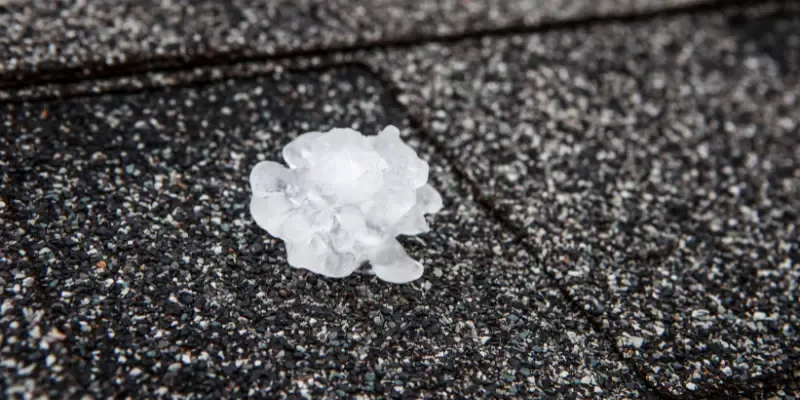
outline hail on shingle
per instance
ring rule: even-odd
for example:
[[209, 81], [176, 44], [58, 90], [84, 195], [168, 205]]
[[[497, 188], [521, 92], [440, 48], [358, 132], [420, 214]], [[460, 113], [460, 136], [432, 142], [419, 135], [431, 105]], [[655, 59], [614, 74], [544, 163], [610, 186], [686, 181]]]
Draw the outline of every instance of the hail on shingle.
[[396, 283], [408, 282], [419, 278], [423, 271], [422, 265], [408, 256], [396, 237], [400, 235], [414, 235], [427, 232], [429, 228], [424, 215], [438, 212], [442, 207], [442, 200], [437, 190], [427, 184], [429, 165], [401, 140], [399, 130], [390, 124], [376, 136], [365, 136], [350, 128], [336, 128], [324, 133], [312, 132], [301, 135], [284, 148], [282, 154], [288, 168], [274, 161], [259, 162], [251, 172], [250, 181], [253, 194], [250, 206], [251, 214], [259, 226], [285, 242], [289, 265], [331, 277], [345, 277], [367, 261], [380, 279]]

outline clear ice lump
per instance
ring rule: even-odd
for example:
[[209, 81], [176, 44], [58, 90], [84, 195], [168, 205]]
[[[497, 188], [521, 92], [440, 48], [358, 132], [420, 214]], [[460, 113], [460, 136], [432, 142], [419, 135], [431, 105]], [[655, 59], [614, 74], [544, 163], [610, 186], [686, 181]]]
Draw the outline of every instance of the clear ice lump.
[[437, 213], [443, 207], [441, 195], [428, 182], [429, 165], [419, 158], [414, 150], [402, 141], [398, 128], [389, 125], [376, 136], [366, 136], [350, 128], [335, 128], [327, 132], [312, 132], [301, 135], [284, 147], [282, 155], [289, 168], [271, 161], [257, 163], [249, 176], [253, 195], [250, 206], [251, 213], [257, 224], [271, 235], [285, 241], [289, 265], [330, 277], [346, 277], [368, 261], [377, 277], [387, 282], [404, 283], [418, 279], [423, 274], [423, 266], [409, 256], [396, 239], [397, 235], [417, 235], [430, 230], [424, 215]]

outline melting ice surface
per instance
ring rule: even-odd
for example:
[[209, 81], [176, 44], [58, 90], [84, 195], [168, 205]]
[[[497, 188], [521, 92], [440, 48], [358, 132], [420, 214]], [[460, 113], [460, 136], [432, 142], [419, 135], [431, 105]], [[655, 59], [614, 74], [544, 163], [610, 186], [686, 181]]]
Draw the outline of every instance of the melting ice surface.
[[396, 239], [397, 235], [415, 235], [429, 231], [424, 215], [438, 212], [442, 207], [442, 198], [434, 188], [427, 184], [429, 165], [401, 140], [398, 128], [389, 125], [376, 136], [365, 136], [350, 128], [336, 128], [324, 133], [312, 132], [301, 135], [283, 149], [282, 155], [289, 167], [270, 161], [259, 162], [251, 172], [250, 181], [253, 195], [250, 206], [251, 214], [259, 226], [286, 243], [289, 265], [331, 277], [343, 277], [349, 275], [368, 260], [375, 274], [382, 280], [397, 283], [413, 281], [422, 275], [423, 265], [410, 257]]

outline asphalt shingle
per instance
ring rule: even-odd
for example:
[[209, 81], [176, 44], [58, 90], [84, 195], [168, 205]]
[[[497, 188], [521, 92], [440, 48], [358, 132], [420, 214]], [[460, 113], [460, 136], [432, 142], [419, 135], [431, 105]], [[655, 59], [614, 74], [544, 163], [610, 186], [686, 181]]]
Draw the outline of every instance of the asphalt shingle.
[[[531, 248], [545, 268], [595, 320], [616, 337], [620, 352], [640, 366], [640, 371], [651, 384], [672, 395], [709, 394], [772, 376], [791, 377], [797, 367], [799, 319], [797, 227], [800, 147], [797, 115], [800, 78], [794, 57], [800, 49], [796, 36], [800, 20], [783, 11], [765, 15], [762, 9], [731, 9], [698, 16], [665, 17], [640, 23], [599, 25], [583, 30], [486, 38], [376, 54], [371, 63], [381, 65], [402, 90], [401, 100], [433, 135], [506, 219], [506, 223], [528, 233], [522, 242]], [[777, 54], [774, 39], [789, 34]]]
[[311, 72], [275, 73], [255, 78], [131, 95], [107, 95], [4, 106], [8, 118], [0, 132], [2, 174], [2, 228], [4, 243], [0, 281], [3, 374], [6, 395], [28, 393], [48, 395], [227, 396], [258, 392], [273, 395], [440, 397], [554, 395], [607, 398], [639, 397], [647, 393], [604, 336], [593, 331], [588, 321], [564, 299], [560, 288], [523, 252], [498, 250], [510, 237], [471, 198], [471, 187], [462, 185], [445, 159], [413, 129], [404, 129], [408, 142], [432, 163], [431, 178], [445, 198], [446, 210], [432, 218], [433, 232], [404, 242], [410, 253], [428, 267], [422, 279], [412, 285], [389, 285], [367, 275], [330, 280], [287, 266], [282, 243], [269, 238], [249, 218], [248, 170], [261, 158], [278, 159], [280, 147], [296, 134], [321, 127], [349, 126], [373, 133], [389, 122], [406, 127], [405, 111], [369, 71], [360, 67]]
[[0, 24], [5, 30], [0, 36], [0, 86], [26, 84], [36, 81], [97, 73], [111, 70], [132, 72], [156, 67], [161, 68], [189, 62], [208, 64], [248, 58], [363, 45], [369, 43], [406, 41], [523, 26], [534, 26], [544, 23], [585, 18], [635, 14], [713, 2], [709, 0], [605, 0], [592, 2], [569, 0], [528, 1], [442, 0], [420, 2], [405, 0], [357, 1], [304, 0], [260, 1], [253, 0], [213, 1], [175, 1], [145, 0], [133, 2], [110, 0], [67, 2], [38, 1], [14, 1], [0, 5]]
[[[5, 394], [228, 396], [247, 394], [329, 397], [781, 398], [797, 397], [800, 316], [798, 236], [800, 45], [800, 7], [790, 2], [774, 1], [630, 20], [594, 21], [535, 30], [548, 22], [652, 11], [704, 1], [460, 1], [424, 2], [414, 11], [405, 0], [370, 2], [192, 2], [145, 1], [130, 5], [106, 0], [65, 4], [38, 1], [0, 5], [0, 26], [10, 27], [0, 38], [0, 132], [0, 379]], [[407, 141], [432, 165], [431, 180], [444, 196], [446, 209], [432, 218], [432, 233], [403, 241], [410, 253], [428, 267], [422, 279], [410, 285], [389, 285], [363, 274], [335, 281], [287, 267], [282, 243], [269, 238], [249, 218], [248, 170], [260, 159], [278, 159], [281, 146], [303, 131], [346, 125], [372, 133], [390, 123], [400, 126]]]

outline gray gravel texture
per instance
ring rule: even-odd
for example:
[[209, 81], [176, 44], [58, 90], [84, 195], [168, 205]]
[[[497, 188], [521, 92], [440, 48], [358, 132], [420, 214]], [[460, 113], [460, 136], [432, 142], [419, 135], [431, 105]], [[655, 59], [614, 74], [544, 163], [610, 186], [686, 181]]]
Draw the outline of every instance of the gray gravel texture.
[[446, 210], [432, 218], [433, 232], [405, 242], [410, 254], [428, 266], [424, 278], [412, 285], [390, 285], [364, 275], [334, 281], [286, 266], [283, 244], [266, 236], [252, 221], [247, 210], [249, 169], [262, 157], [276, 159], [283, 144], [311, 127], [349, 126], [375, 133], [385, 122], [407, 127], [403, 110], [368, 70], [351, 68], [318, 73], [276, 74], [260, 78], [136, 95], [88, 97], [4, 107], [9, 116], [0, 139], [3, 174], [3, 268], [0, 272], [2, 303], [0, 356], [6, 396], [22, 393], [154, 396], [231, 396], [258, 392], [269, 395], [396, 396], [548, 396], [627, 398], [641, 396], [643, 387], [600, 334], [565, 300], [557, 285], [523, 253], [499, 251], [509, 235], [474, 203], [445, 160], [412, 129], [404, 129], [409, 143], [432, 164], [431, 178], [445, 197]]
[[[47, 12], [49, 22], [23, 31], [13, 70], [0, 58], [0, 72], [37, 81], [0, 91], [0, 389], [8, 396], [231, 397], [254, 393], [265, 397], [353, 398], [798, 398], [800, 309], [797, 224], [800, 201], [800, 7], [783, 2], [437, 40], [466, 30], [533, 26], [551, 19], [655, 10], [659, 2], [597, 2], [595, 8], [548, 10], [561, 2], [509, 2], [500, 12], [479, 14], [491, 2], [439, 2], [466, 12], [435, 14], [434, 8], [397, 12], [385, 4], [347, 13], [336, 27], [303, 27], [305, 4], [281, 8], [280, 23], [232, 24], [253, 8], [236, 3], [197, 5], [198, 14], [184, 17], [157, 2], [123, 9], [107, 1]], [[279, 149], [299, 132], [344, 125], [374, 133], [389, 122], [402, 127], [404, 138], [432, 165], [431, 180], [444, 195], [446, 209], [430, 219], [433, 231], [403, 244], [428, 267], [422, 279], [404, 287], [381, 282], [362, 273], [342, 280], [325, 279], [287, 266], [282, 243], [271, 239], [249, 219], [248, 171], [259, 159], [279, 159]], [[256, 55], [430, 35], [420, 43], [212, 66], [216, 53], [230, 51]], [[0, 3], [0, 20], [45, 21], [40, 3]], [[144, 62], [135, 75], [105, 75], [140, 58], [189, 64], [177, 71], [149, 71], [159, 64]], [[140, 28], [155, 21], [189, 21], [162, 29], [182, 29], [180, 35], [148, 35]], [[226, 42], [231, 30], [250, 37], [245, 48]], [[47, 57], [24, 35], [55, 43]], [[120, 43], [110, 65], [92, 58]], [[124, 19], [140, 30], [108, 30]], [[64, 39], [64, 27], [74, 30], [74, 38]]]
[[424, 124], [510, 224], [526, 231], [522, 242], [592, 318], [614, 337], [620, 353], [637, 363], [643, 376], [653, 385], [674, 396], [711, 394], [764, 377], [795, 377], [800, 349], [798, 286], [800, 275], [797, 223], [800, 210], [800, 98], [800, 20], [797, 7], [761, 8], [654, 19], [641, 23], [602, 25], [551, 34], [506, 36], [465, 41], [456, 45], [430, 44], [411, 51], [379, 52], [370, 62], [382, 64], [403, 93], [400, 98]]
[[190, 1], [139, 0], [134, 2], [113, 0], [54, 1], [48, 0], [0, 0], [0, 83], [13, 84], [39, 79], [46, 72], [53, 72], [52, 80], [62, 77], [68, 67], [74, 75], [146, 65], [171, 65], [192, 60], [202, 63], [254, 57], [356, 46], [379, 42], [418, 40], [424, 38], [535, 25], [585, 18], [635, 14], [713, 2], [709, 0], [534, 0], [491, 1], [487, 0], [378, 0], [374, 1], [288, 0], [271, 1], [249, 0], [216, 1], [212, 0]]

